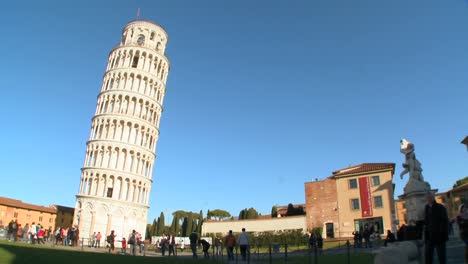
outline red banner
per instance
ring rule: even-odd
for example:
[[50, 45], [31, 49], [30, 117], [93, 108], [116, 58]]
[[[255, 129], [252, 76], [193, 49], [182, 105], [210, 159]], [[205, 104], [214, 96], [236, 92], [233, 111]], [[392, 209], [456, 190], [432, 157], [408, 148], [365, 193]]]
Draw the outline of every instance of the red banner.
[[359, 179], [360, 197], [361, 203], [361, 207], [362, 217], [368, 217], [373, 216], [372, 207], [372, 200], [370, 186], [370, 178], [368, 177], [362, 177], [360, 178]]

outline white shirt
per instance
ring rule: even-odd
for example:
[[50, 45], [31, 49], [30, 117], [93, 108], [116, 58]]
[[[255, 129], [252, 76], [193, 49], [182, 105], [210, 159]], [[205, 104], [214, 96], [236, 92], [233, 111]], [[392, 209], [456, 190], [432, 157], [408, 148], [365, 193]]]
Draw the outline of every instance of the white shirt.
[[249, 245], [249, 238], [246, 232], [242, 232], [239, 237], [238, 241], [239, 245]]

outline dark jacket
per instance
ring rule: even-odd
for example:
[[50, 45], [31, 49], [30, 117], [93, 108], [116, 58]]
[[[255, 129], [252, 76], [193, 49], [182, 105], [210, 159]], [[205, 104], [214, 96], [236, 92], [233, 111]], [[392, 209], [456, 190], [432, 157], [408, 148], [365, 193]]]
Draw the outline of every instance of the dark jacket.
[[426, 241], [431, 241], [436, 244], [448, 241], [448, 221], [447, 210], [443, 205], [438, 203], [435, 200], [432, 205], [433, 206], [425, 205], [424, 236]]

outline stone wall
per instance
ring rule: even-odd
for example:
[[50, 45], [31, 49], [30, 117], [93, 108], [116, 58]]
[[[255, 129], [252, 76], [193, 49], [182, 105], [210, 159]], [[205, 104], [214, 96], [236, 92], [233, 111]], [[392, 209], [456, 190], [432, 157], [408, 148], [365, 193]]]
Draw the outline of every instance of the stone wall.
[[241, 232], [241, 228], [245, 228], [247, 232], [254, 232], [277, 231], [292, 230], [301, 229], [305, 232], [307, 230], [306, 223], [306, 216], [293, 216], [289, 217], [272, 218], [262, 219], [239, 220], [217, 221], [207, 221], [203, 223], [202, 230], [202, 235], [209, 233], [222, 233], [224, 234], [231, 230], [234, 232]]

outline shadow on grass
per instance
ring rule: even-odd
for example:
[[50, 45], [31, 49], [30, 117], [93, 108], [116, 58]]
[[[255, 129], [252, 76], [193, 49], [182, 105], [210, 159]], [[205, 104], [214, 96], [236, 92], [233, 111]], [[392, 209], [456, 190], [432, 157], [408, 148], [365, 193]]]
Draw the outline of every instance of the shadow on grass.
[[0, 263], [3, 264], [58, 264], [84, 264], [101, 263], [124, 264], [133, 263], [135, 262], [139, 264], [154, 263], [160, 263], [164, 264], [175, 263], [213, 263], [206, 260], [194, 260], [190, 258], [160, 257], [125, 256], [123, 255], [88, 252], [60, 249], [61, 248], [49, 248], [41, 246], [35, 246], [27, 244], [8, 244], [4, 242], [0, 242]]

